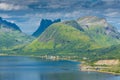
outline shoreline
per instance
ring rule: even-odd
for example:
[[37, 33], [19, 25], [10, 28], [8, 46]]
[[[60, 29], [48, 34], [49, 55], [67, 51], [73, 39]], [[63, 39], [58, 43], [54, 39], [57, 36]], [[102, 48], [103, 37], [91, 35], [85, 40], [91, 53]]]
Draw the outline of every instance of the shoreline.
[[86, 72], [97, 72], [110, 74], [117, 76], [120, 76], [120, 73], [112, 72], [106, 70], [106, 69], [110, 69], [112, 67], [107, 67], [95, 66], [94, 67], [92, 66], [81, 64], [80, 65], [80, 70]]

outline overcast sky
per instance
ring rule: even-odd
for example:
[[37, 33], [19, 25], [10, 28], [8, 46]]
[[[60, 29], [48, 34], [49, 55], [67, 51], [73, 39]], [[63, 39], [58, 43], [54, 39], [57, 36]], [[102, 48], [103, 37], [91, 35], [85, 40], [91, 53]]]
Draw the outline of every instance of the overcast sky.
[[46, 19], [52, 19], [61, 18], [63, 20], [76, 19], [83, 16], [97, 16], [106, 18], [108, 22], [115, 26], [120, 30], [120, 0], [0, 0], [0, 17], [1, 17], [9, 21], [16, 23], [21, 28], [23, 32], [30, 34], [34, 32], [38, 27], [42, 18]]

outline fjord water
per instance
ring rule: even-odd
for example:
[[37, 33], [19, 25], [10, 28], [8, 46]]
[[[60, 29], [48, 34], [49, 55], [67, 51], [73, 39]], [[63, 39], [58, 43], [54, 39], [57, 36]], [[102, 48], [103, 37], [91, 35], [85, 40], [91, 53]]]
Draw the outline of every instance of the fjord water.
[[93, 72], [84, 72], [80, 71], [79, 66], [80, 63], [78, 62], [62, 60], [56, 61], [50, 60], [46, 60], [38, 58], [26, 57], [10, 56], [1, 56], [0, 59], [0, 80], [120, 80], [120, 76], [116, 76], [109, 74]]

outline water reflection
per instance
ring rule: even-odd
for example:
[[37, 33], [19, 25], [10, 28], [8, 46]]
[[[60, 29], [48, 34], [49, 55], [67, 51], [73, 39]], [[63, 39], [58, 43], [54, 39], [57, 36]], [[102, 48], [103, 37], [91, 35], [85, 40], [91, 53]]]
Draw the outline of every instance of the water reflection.
[[44, 60], [37, 58], [20, 57], [8, 56], [3, 56], [5, 57], [0, 57], [0, 80], [120, 80], [120, 76], [115, 76], [108, 74], [103, 73], [89, 72], [90, 73], [86, 72], [83, 72], [79, 71], [79, 66], [76, 66], [80, 63], [69, 61], [58, 61]]

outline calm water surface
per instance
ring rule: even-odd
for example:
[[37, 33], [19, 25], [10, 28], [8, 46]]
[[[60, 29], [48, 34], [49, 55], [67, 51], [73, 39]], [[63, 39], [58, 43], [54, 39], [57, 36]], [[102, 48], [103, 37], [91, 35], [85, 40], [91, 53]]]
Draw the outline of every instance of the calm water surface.
[[45, 60], [37, 58], [24, 57], [8, 56], [4, 56], [0, 57], [0, 80], [120, 80], [120, 76], [116, 76], [108, 74], [103, 73], [91, 72], [83, 72], [79, 70], [79, 64], [80, 63], [76, 62], [61, 60], [59, 61]]

